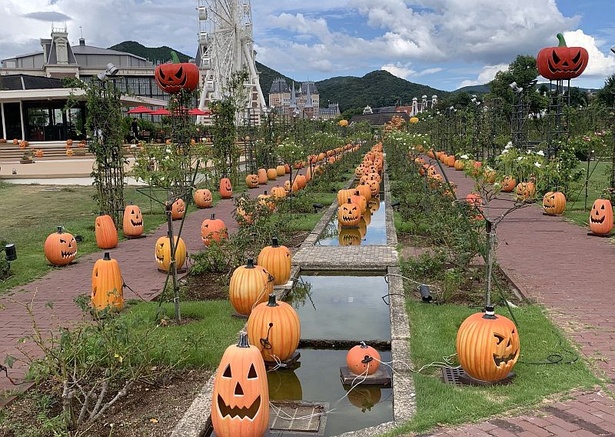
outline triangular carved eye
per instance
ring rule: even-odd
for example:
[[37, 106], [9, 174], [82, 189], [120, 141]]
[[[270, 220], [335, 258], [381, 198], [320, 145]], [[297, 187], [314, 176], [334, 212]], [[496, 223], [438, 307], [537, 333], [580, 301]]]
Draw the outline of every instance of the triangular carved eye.
[[250, 379], [256, 379], [258, 376], [256, 371], [254, 367], [254, 365], [251, 365], [249, 370], [247, 378]]
[[504, 337], [498, 334], [494, 334], [495, 338], [496, 336], [498, 346], [500, 344], [501, 344], [504, 339]]
[[175, 75], [175, 77], [179, 79], [182, 78], [183, 74], [183, 68], [181, 67], [179, 67], [176, 72]]
[[232, 378], [232, 373], [230, 363], [225, 369], [222, 376], [225, 378]]

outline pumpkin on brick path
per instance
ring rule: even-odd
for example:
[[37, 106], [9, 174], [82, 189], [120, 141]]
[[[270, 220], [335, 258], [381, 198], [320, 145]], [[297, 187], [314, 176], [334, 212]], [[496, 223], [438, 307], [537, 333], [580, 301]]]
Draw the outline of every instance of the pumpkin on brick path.
[[591, 232], [596, 235], [608, 235], [611, 231], [613, 227], [613, 211], [611, 202], [607, 199], [603, 199], [599, 198], [594, 201], [589, 217], [589, 227]]
[[268, 180], [267, 176], [267, 172], [266, 169], [262, 168], [261, 168], [257, 170], [258, 183], [261, 185], [267, 184]]
[[49, 235], [46, 239], [44, 245], [44, 254], [50, 264], [57, 266], [62, 266], [70, 264], [75, 259], [78, 248], [77, 243], [73, 235], [64, 231], [62, 227], [58, 226], [56, 232]]
[[232, 198], [233, 192], [232, 184], [229, 178], [221, 178], [219, 184], [219, 193], [222, 199], [228, 199]]
[[124, 210], [123, 217], [123, 234], [127, 237], [136, 237], [141, 236], [144, 230], [144, 226], [142, 213], [140, 207], [136, 205], [127, 205]]
[[291, 275], [291, 254], [289, 249], [285, 246], [279, 244], [278, 239], [274, 237], [271, 245], [262, 248], [257, 257], [257, 264], [265, 268], [274, 278], [274, 285], [282, 285], [287, 283]]
[[245, 182], [246, 180], [246, 186], [249, 188], [257, 188], [259, 184], [259, 180], [258, 175], [254, 174], [248, 174], [246, 177]]
[[186, 206], [184, 201], [182, 198], [178, 198], [172, 203], [171, 208], [171, 216], [172, 220], [179, 220], [183, 218], [185, 214], [186, 210]]
[[543, 197], [543, 210], [545, 214], [550, 215], [557, 215], [561, 214], [565, 211], [566, 207], [566, 198], [563, 192], [555, 191], [548, 191]]
[[195, 205], [199, 208], [210, 208], [213, 203], [213, 197], [212, 192], [208, 189], [198, 189], [193, 192], [193, 198]]
[[284, 165], [278, 165], [277, 167], [276, 165], [276, 170], [277, 176], [283, 176], [286, 174], [286, 170]]
[[265, 362], [274, 362], [285, 361], [293, 355], [299, 344], [301, 333], [300, 321], [297, 313], [293, 307], [284, 301], [276, 301], [276, 294], [270, 294], [267, 302], [256, 305], [251, 312], [247, 322], [247, 331], [250, 342], [260, 350]]
[[254, 306], [262, 302], [266, 302], [269, 295], [273, 292], [274, 278], [264, 267], [254, 264], [254, 259], [248, 259], [246, 265], [237, 267], [233, 272], [229, 285], [229, 299], [236, 312], [241, 315], [249, 316]]
[[208, 246], [214, 241], [218, 243], [224, 239], [228, 239], [228, 230], [226, 225], [223, 220], [215, 218], [215, 214], [211, 214], [210, 218], [202, 221], [201, 228], [201, 232], [200, 232], [203, 243]]
[[575, 78], [582, 74], [587, 66], [589, 57], [588, 52], [584, 47], [567, 47], [563, 34], [558, 33], [557, 38], [559, 43], [557, 47], [547, 47], [540, 50], [536, 59], [536, 64], [539, 74], [550, 80], [559, 80]]
[[515, 189], [517, 185], [516, 179], [514, 177], [506, 175], [503, 179], [501, 185], [501, 191], [504, 192], [513, 192]]
[[269, 427], [269, 397], [267, 372], [262, 355], [257, 347], [249, 344], [247, 334], [241, 331], [238, 344], [230, 346], [226, 349], [221, 359], [214, 378], [212, 396], [211, 420], [215, 434], [219, 437], [256, 437], [264, 435]]
[[191, 91], [195, 90], [199, 86], [200, 73], [197, 65], [192, 63], [183, 63], [179, 62], [179, 58], [175, 52], [170, 52], [174, 62], [159, 65], [155, 68], [154, 75], [155, 80], [159, 88], [164, 92], [172, 94], [178, 93], [182, 90]]
[[350, 371], [351, 372], [356, 375], [372, 375], [378, 370], [381, 358], [378, 351], [364, 342], [361, 342], [349, 350], [346, 356], [346, 363]]
[[266, 171], [267, 179], [270, 180], [276, 180], [278, 175], [277, 170], [274, 168], [268, 168]]
[[107, 249], [115, 248], [118, 244], [119, 241], [118, 234], [113, 218], [107, 214], [96, 217], [95, 222], [95, 237], [98, 248]]
[[118, 310], [122, 310], [124, 305], [123, 290], [123, 280], [119, 264], [116, 260], [111, 258], [109, 252], [105, 252], [103, 258], [96, 261], [92, 271], [91, 304], [93, 309], [100, 311], [105, 309]]
[[[157, 239], [155, 246], [155, 259], [159, 270], [166, 272], [168, 272], [171, 264], [171, 241], [168, 236], [164, 236]], [[186, 246], [182, 238], [174, 235], [175, 262], [176, 270], [181, 269], [186, 260]]]
[[495, 382], [506, 378], [518, 360], [520, 352], [520, 341], [515, 324], [509, 319], [500, 315], [495, 315], [492, 307], [487, 307], [485, 313], [476, 313], [465, 319], [458, 329], [456, 340], [457, 355], [462, 368], [469, 376], [480, 381]]

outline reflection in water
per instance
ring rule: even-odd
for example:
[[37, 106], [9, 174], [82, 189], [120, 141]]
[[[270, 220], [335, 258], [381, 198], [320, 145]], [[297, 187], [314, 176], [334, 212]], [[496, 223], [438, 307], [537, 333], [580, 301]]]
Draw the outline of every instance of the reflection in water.
[[368, 208], [366, 213], [362, 215], [357, 225], [352, 227], [342, 226], [339, 224], [337, 216], [334, 216], [331, 221], [327, 224], [317, 244], [325, 246], [377, 245], [386, 245], [387, 241], [386, 236], [386, 226], [384, 202], [377, 198], [372, 198], [368, 203]]
[[278, 369], [267, 373], [268, 378], [269, 396], [271, 401], [296, 400], [303, 400], [303, 393], [301, 383], [295, 371], [290, 369]]

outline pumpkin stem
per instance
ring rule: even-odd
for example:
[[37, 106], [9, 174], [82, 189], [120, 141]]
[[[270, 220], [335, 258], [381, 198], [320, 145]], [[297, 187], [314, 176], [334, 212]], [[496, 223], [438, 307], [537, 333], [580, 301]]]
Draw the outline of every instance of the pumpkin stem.
[[213, 212], [211, 215], [211, 220], [214, 220], [215, 219], [215, 215]]
[[367, 346], [365, 342], [364, 341], [360, 341], [359, 345], [360, 345], [361, 348], [367, 348]]
[[109, 252], [105, 252], [103, 257], [104, 258], [102, 259], [107, 261], [111, 260], [110, 255], [110, 253]]
[[268, 301], [267, 306], [270, 307], [274, 307], [279, 306], [276, 301], [276, 295], [274, 294], [270, 294], [268, 298]]
[[279, 245], [277, 237], [273, 237], [272, 240], [272, 247], [279, 247]]
[[61, 233], [59, 234], [63, 233], [63, 227], [61, 226], [57, 226], [57, 233]]
[[558, 38], [559, 43], [558, 47], [567, 47], [567, 45], [564, 37], [562, 33], [558, 33], [557, 36], [557, 40]]
[[180, 63], [179, 57], [175, 51], [171, 51], [171, 53], [172, 63], [176, 64]]
[[247, 261], [246, 269], [247, 268], [255, 268], [254, 264], [254, 260], [251, 258], [250, 257]]
[[240, 334], [238, 342], [236, 346], [240, 348], [249, 348], [250, 346], [248, 339], [247, 333], [245, 331], [241, 331]]
[[482, 318], [485, 319], [496, 319], [497, 317], [496, 315], [495, 317], [494, 307], [492, 306], [486, 306], [485, 309], [485, 313]]

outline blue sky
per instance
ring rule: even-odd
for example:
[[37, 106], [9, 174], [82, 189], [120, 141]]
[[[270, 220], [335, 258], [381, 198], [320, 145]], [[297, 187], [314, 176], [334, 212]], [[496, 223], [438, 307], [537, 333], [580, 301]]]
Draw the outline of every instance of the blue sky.
[[[611, 0], [518, 0], [511, 2], [496, 0], [338, 0], [334, 2], [327, 0], [251, 0], [253, 35], [258, 61], [298, 81], [324, 79], [337, 76], [362, 76], [374, 70], [384, 69], [409, 81], [448, 91], [467, 85], [486, 83], [520, 54], [536, 55], [541, 48], [557, 45], [556, 33], [563, 32], [569, 46], [584, 46], [591, 56], [584, 74], [571, 82], [573, 86], [601, 88], [606, 78], [615, 73], [615, 55], [609, 51], [615, 43], [615, 2]], [[150, 47], [166, 45], [190, 55], [196, 54], [198, 26], [196, 8], [199, 0], [175, 2], [155, 0], [4, 0], [0, 6], [0, 59], [40, 50], [40, 38], [49, 38], [52, 25], [59, 27], [67, 26], [71, 43], [76, 45], [81, 35], [89, 46], [106, 47], [127, 40], [134, 40]]]

